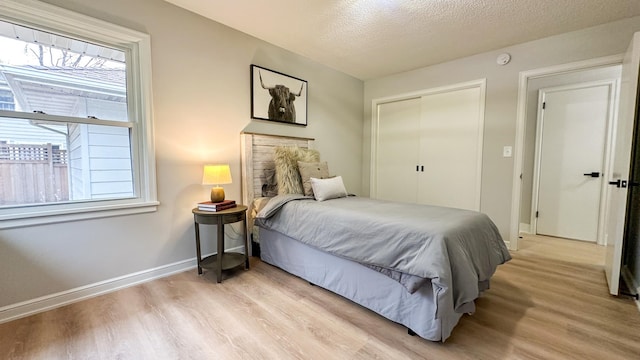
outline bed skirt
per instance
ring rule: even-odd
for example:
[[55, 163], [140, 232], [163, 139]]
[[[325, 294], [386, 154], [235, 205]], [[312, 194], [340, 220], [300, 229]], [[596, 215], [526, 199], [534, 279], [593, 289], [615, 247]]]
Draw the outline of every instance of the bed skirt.
[[277, 232], [260, 228], [260, 257], [264, 262], [273, 265], [314, 284], [329, 290], [369, 309], [392, 321], [403, 325], [425, 339], [436, 341], [443, 341], [450, 336], [451, 332], [463, 314], [453, 313], [444, 318], [435, 319], [436, 305], [431, 285], [429, 281], [415, 292], [411, 294], [398, 282], [376, 271], [352, 261], [323, 252]]

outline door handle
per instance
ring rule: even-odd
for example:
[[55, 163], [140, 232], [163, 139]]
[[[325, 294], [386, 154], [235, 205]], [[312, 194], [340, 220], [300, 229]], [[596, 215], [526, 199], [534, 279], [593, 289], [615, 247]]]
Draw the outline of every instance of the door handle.
[[600, 173], [598, 172], [593, 172], [589, 173], [586, 173], [582, 175], [587, 176], [594, 178], [596, 178], [600, 177]]
[[620, 188], [621, 186], [621, 181], [622, 180], [618, 179], [615, 181], [609, 181], [608, 184], [611, 185], [616, 185], [616, 187]]

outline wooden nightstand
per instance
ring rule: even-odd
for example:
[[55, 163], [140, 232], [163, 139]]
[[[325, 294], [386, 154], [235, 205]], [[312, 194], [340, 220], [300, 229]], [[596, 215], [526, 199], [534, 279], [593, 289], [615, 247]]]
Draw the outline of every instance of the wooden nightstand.
[[[246, 213], [247, 207], [243, 205], [238, 205], [233, 208], [215, 212], [201, 211], [197, 207], [193, 209], [195, 228], [198, 274], [203, 274], [203, 268], [215, 270], [218, 284], [222, 281], [222, 271], [234, 268], [244, 263], [245, 269], [249, 269], [247, 225], [246, 220]], [[244, 254], [233, 252], [224, 252], [224, 224], [233, 223], [243, 221], [243, 226], [245, 242], [245, 249]], [[217, 225], [217, 254], [202, 259], [201, 254], [199, 224]]]

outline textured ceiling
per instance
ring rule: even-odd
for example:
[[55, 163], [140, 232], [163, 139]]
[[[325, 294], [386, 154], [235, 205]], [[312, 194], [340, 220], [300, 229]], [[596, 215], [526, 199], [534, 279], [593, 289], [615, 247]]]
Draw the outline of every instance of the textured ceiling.
[[431, 65], [524, 42], [634, 16], [640, 15], [640, 0], [266, 0], [165, 0], [179, 6], [363, 80], [370, 79]]

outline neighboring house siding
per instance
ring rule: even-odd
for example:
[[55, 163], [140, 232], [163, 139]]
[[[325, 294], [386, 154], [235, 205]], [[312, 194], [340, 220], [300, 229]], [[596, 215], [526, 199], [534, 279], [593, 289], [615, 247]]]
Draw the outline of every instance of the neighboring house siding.
[[71, 124], [69, 126], [69, 166], [71, 195], [71, 199], [84, 199], [89, 198], [90, 192], [90, 184], [88, 172], [88, 152], [86, 144], [87, 142], [87, 135], [85, 129], [87, 125]]
[[85, 98], [86, 106], [86, 116], [93, 116], [99, 119], [117, 120], [121, 120], [125, 121], [128, 119], [127, 112], [127, 106], [126, 102], [110, 101], [98, 99]]
[[133, 196], [133, 182], [131, 168], [131, 154], [129, 150], [129, 129], [124, 127], [120, 128], [95, 125], [74, 125], [70, 133], [70, 149], [69, 153], [72, 193], [73, 199], [77, 200], [84, 199], [98, 199]]
[[124, 127], [112, 127], [93, 125], [87, 125], [89, 157], [90, 181], [92, 199], [134, 196], [134, 192], [132, 179], [129, 129]]
[[6, 141], [11, 144], [38, 144], [40, 145], [50, 143], [55, 145], [59, 145], [61, 149], [66, 149], [67, 145], [65, 136], [61, 134], [39, 127], [30, 124], [28, 120], [23, 120], [0, 118], [0, 140]]

